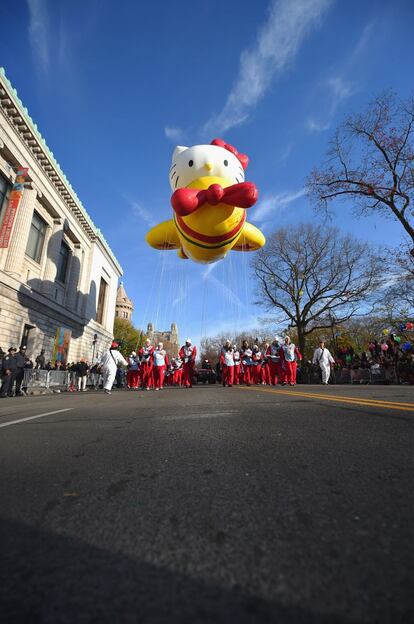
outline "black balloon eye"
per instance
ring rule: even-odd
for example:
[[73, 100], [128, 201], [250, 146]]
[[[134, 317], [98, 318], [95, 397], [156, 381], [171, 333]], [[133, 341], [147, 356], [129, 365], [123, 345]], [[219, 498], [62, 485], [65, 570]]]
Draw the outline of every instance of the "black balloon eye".
[[192, 167], [194, 163], [194, 161], [193, 160], [189, 160], [189, 164], [188, 162], [189, 167]]
[[224, 161], [224, 164], [227, 168], [228, 164], [228, 160], [226, 158]]

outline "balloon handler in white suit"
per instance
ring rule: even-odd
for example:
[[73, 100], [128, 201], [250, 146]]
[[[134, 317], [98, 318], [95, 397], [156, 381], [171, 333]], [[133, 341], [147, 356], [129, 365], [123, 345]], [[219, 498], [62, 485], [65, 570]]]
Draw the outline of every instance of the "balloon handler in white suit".
[[109, 349], [102, 354], [100, 361], [100, 366], [102, 367], [103, 381], [103, 389], [106, 394], [111, 394], [111, 390], [116, 376], [118, 365], [127, 366], [127, 362], [119, 351], [118, 352], [119, 342], [113, 341]]
[[312, 362], [315, 365], [319, 365], [322, 373], [322, 384], [327, 385], [329, 380], [331, 369], [331, 365], [335, 364], [335, 361], [329, 350], [325, 347], [325, 343], [322, 339], [319, 343], [319, 347], [315, 349]]

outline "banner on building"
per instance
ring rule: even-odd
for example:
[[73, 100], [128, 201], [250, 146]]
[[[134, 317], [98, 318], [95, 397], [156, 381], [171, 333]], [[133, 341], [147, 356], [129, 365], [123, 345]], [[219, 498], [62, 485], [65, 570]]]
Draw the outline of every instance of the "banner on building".
[[0, 248], [7, 248], [9, 245], [10, 238], [18, 207], [20, 203], [24, 188], [24, 184], [28, 174], [29, 168], [21, 168], [17, 170], [15, 181], [12, 188], [2, 224], [0, 230]]
[[52, 357], [52, 362], [54, 366], [56, 362], [60, 362], [63, 364], [67, 363], [68, 358], [68, 354], [71, 337], [71, 330], [61, 327], [57, 327], [56, 334], [53, 348]]

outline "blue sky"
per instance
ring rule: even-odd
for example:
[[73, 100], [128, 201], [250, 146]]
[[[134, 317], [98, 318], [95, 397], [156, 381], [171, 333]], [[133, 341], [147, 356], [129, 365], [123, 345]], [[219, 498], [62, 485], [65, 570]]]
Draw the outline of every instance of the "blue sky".
[[[188, 335], [198, 342], [201, 335], [256, 326], [264, 311], [257, 307], [249, 254], [230, 253], [224, 261], [208, 267], [177, 259], [174, 252], [158, 252], [145, 245], [144, 236], [149, 227], [171, 216], [168, 170], [174, 146], [209, 142], [218, 135], [251, 157], [246, 179], [256, 182], [260, 193], [258, 205], [250, 211], [249, 219], [268, 234], [278, 227], [301, 221], [318, 221], [303, 192], [304, 181], [311, 168], [320, 163], [336, 125], [350, 112], [360, 110], [379, 92], [390, 87], [403, 96], [412, 92], [413, 27], [414, 5], [410, 0], [346, 0], [254, 0], [198, 0], [154, 3], [130, 0], [2, 0], [0, 7], [0, 63], [97, 226], [101, 228], [124, 269], [124, 284], [136, 307], [134, 322], [142, 328], [151, 320], [160, 330], [177, 321], [182, 339]], [[342, 203], [335, 210], [333, 222], [343, 230], [375, 244], [398, 244], [403, 234], [395, 223], [378, 218], [355, 219]]]

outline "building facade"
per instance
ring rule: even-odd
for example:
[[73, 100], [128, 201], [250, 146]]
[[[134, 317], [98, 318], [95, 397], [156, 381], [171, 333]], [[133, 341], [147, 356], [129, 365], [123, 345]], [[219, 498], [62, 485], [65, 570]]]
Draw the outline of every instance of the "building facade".
[[[85, 356], [89, 361], [106, 349], [112, 337], [118, 279], [122, 274], [122, 269], [100, 231], [96, 228], [5, 75], [4, 70], [0, 69], [0, 345], [5, 351], [10, 346], [26, 345], [29, 357], [34, 357], [43, 348], [47, 359], [54, 358], [72, 361]], [[28, 172], [14, 221], [10, 222], [10, 197], [18, 168], [27, 168]], [[7, 222], [12, 225], [7, 233]]]
[[180, 349], [178, 330], [176, 323], [172, 323], [170, 331], [159, 331], [155, 330], [153, 325], [150, 321], [147, 326], [147, 338], [150, 339], [152, 344], [155, 345], [159, 342], [163, 343], [164, 348], [171, 357], [177, 356]]
[[127, 295], [122, 280], [117, 291], [115, 313], [115, 317], [130, 321], [132, 321], [132, 314], [134, 309], [134, 305], [131, 299]]

